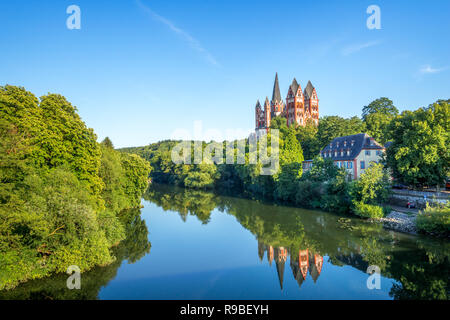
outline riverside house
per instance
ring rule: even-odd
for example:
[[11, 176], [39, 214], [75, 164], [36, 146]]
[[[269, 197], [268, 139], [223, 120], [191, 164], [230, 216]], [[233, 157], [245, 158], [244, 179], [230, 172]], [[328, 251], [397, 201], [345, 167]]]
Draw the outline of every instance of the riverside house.
[[[360, 176], [370, 164], [372, 162], [378, 163], [381, 159], [381, 157], [385, 151], [385, 147], [375, 141], [376, 140], [365, 133], [358, 134], [334, 138], [333, 141], [321, 150], [320, 156], [326, 159], [330, 157], [339, 168], [344, 167], [349, 174], [349, 179], [358, 179]], [[305, 172], [311, 168], [313, 160], [305, 160], [303, 163], [303, 168]]]

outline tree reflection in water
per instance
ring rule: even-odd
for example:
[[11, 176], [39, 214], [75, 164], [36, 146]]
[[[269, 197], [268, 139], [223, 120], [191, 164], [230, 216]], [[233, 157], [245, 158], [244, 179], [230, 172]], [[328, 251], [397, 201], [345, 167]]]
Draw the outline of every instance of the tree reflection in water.
[[213, 193], [161, 185], [152, 185], [146, 193], [144, 199], [152, 202], [166, 210], [177, 211], [184, 222], [189, 214], [196, 217], [206, 225], [211, 219], [211, 212], [215, 209], [235, 216], [240, 224], [251, 232], [258, 241], [258, 255], [262, 261], [265, 255], [269, 265], [275, 263], [281, 289], [285, 275], [285, 265], [289, 257], [292, 275], [300, 286], [310, 277], [314, 283], [318, 281], [325, 261], [338, 266], [348, 265], [365, 273], [369, 265], [375, 265], [380, 268], [382, 276], [396, 280], [389, 295], [396, 299], [449, 299], [449, 286], [450, 266], [449, 262], [450, 246], [447, 242], [416, 236], [409, 236], [384, 230], [381, 224], [361, 220], [327, 213], [283, 206], [263, 202], [232, 197], [219, 196]]
[[121, 211], [120, 217], [126, 227], [126, 232], [127, 238], [116, 247], [112, 248], [116, 261], [109, 265], [104, 267], [97, 267], [90, 271], [82, 274], [82, 286], [81, 290], [68, 290], [66, 284], [68, 275], [64, 274], [58, 274], [51, 277], [42, 279], [29, 281], [12, 290], [6, 291], [0, 291], [0, 299], [27, 300], [96, 300], [101, 287], [106, 286], [110, 280], [115, 278], [118, 269], [125, 259], [130, 263], [134, 263], [150, 252], [151, 245], [148, 239], [148, 230], [145, 221], [141, 219], [139, 208]]
[[[396, 280], [390, 291], [390, 296], [395, 299], [448, 299], [450, 268], [449, 260], [450, 246], [446, 241], [440, 241], [418, 236], [414, 237], [386, 231], [378, 224], [318, 211], [307, 210], [233, 197], [219, 196], [214, 193], [190, 190], [155, 184], [151, 186], [144, 195], [144, 199], [153, 203], [165, 210], [176, 211], [184, 222], [189, 215], [197, 218], [203, 224], [209, 224], [214, 209], [234, 216], [238, 222], [255, 236], [258, 245], [257, 253], [261, 261], [266, 260], [269, 265], [275, 264], [281, 290], [287, 276], [293, 277], [300, 287], [307, 281], [317, 282], [326, 270], [328, 264], [339, 266], [350, 266], [365, 273], [369, 265], [379, 265], [382, 276]], [[109, 266], [96, 268], [83, 274], [82, 290], [67, 290], [66, 283], [67, 275], [63, 274], [44, 279], [26, 282], [13, 290], [0, 292], [0, 299], [97, 299], [100, 289], [116, 276], [118, 269], [124, 260], [134, 263], [150, 252], [147, 225], [140, 215], [140, 210], [130, 210], [122, 212], [121, 217], [127, 227], [127, 239], [113, 249], [117, 260]], [[290, 266], [291, 272], [287, 271]]]

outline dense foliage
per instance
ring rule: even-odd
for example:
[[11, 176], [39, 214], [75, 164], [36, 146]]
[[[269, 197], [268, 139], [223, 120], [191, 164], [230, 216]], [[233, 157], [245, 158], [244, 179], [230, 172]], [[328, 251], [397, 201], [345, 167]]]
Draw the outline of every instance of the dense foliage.
[[0, 221], [0, 289], [13, 287], [22, 281], [42, 277], [52, 272], [65, 272], [70, 265], [77, 265], [83, 271], [98, 265], [107, 265], [115, 260], [110, 248], [125, 238], [125, 228], [117, 216], [122, 209], [139, 206], [139, 197], [145, 190], [150, 169], [148, 163], [139, 157], [115, 151], [109, 138], [99, 145], [92, 129], [87, 128], [74, 107], [61, 95], [49, 94], [38, 99], [23, 88], [8, 85], [0, 88]]
[[383, 144], [384, 144], [388, 141], [390, 137], [389, 132], [387, 128], [390, 122], [394, 117], [398, 115], [398, 109], [394, 106], [392, 101], [386, 97], [382, 97], [373, 101], [367, 106], [363, 107], [362, 114], [362, 118], [365, 125], [366, 131], [369, 135], [375, 138], [375, 140]]
[[429, 186], [442, 185], [444, 181], [450, 174], [450, 154], [448, 146], [450, 145], [450, 100], [444, 101], [440, 100], [426, 108], [421, 108], [415, 111], [405, 111], [399, 116], [393, 119], [389, 125], [388, 129], [391, 133], [393, 143], [387, 150], [386, 160], [388, 167], [392, 169], [393, 177], [406, 184], [418, 187]]
[[446, 202], [448, 203], [441, 205], [432, 207], [428, 206], [422, 211], [417, 215], [416, 225], [419, 231], [435, 235], [446, 236], [446, 237], [450, 236], [450, 203]]
[[[280, 163], [273, 175], [260, 175], [261, 163], [252, 164], [248, 161], [253, 155], [246, 149], [244, 164], [227, 165], [223, 164], [174, 164], [171, 159], [171, 150], [180, 141], [164, 141], [144, 147], [123, 149], [124, 152], [137, 153], [150, 162], [153, 169], [151, 176], [154, 182], [174, 184], [178, 186], [199, 189], [218, 189], [246, 195], [250, 197], [272, 199], [289, 203], [304, 207], [343, 213], [352, 212], [362, 217], [371, 218], [378, 218], [384, 215], [389, 208], [382, 207], [386, 202], [389, 194], [391, 174], [398, 180], [412, 186], [435, 185], [441, 183], [449, 173], [449, 138], [448, 101], [439, 101], [428, 108], [404, 112], [400, 115], [390, 99], [384, 97], [375, 100], [363, 108], [362, 118], [354, 117], [346, 119], [338, 116], [326, 116], [321, 118], [318, 126], [310, 122], [303, 126], [288, 126], [284, 117], [274, 117], [271, 122], [271, 129], [280, 129]], [[367, 132], [372, 135], [381, 143], [391, 141], [384, 164], [375, 164], [366, 169], [358, 181], [349, 182], [346, 171], [335, 166], [331, 160], [318, 157], [319, 151], [336, 137], [360, 133]], [[304, 174], [301, 164], [304, 159], [313, 159], [313, 166]], [[205, 149], [206, 142], [195, 142], [200, 148]]]

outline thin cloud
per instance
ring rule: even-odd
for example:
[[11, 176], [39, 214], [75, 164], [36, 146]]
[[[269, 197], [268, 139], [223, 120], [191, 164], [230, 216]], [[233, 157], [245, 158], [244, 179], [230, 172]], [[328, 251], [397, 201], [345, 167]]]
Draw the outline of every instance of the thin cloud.
[[421, 67], [419, 71], [422, 74], [431, 74], [438, 73], [445, 70], [446, 68], [447, 67], [441, 68], [434, 68], [430, 66], [432, 65], [425, 65]]
[[372, 41], [364, 43], [356, 44], [355, 44], [348, 46], [341, 51], [342, 55], [347, 56], [351, 54], [355, 53], [367, 48], [375, 46], [381, 44], [381, 41], [379, 40], [375, 40], [377, 41]]
[[169, 20], [159, 15], [152, 10], [147, 6], [143, 4], [140, 0], [136, 0], [137, 5], [144, 11], [149, 14], [152, 19], [165, 25], [172, 31], [182, 38], [185, 41], [195, 50], [202, 54], [207, 60], [209, 62], [214, 65], [218, 66], [219, 65], [215, 58], [202, 46], [198, 40], [193, 37], [187, 32], [177, 27]]

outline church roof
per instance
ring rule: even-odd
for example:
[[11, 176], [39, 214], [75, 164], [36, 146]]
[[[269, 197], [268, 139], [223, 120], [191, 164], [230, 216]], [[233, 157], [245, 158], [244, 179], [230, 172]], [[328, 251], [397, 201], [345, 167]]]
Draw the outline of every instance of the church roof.
[[291, 89], [294, 95], [296, 94], [298, 89], [299, 85], [295, 78], [294, 78], [291, 85], [290, 86]]
[[276, 267], [279, 280], [281, 290], [282, 288], [283, 290], [283, 280], [284, 276], [285, 262], [283, 261], [277, 261], [276, 263]]
[[276, 72], [276, 74], [275, 81], [273, 89], [272, 102], [277, 103], [275, 102], [280, 102], [282, 101], [280, 91], [278, 79], [278, 76]]
[[261, 105], [258, 98], [255, 108], [256, 107], [257, 108], [261, 108]]
[[305, 86], [304, 94], [306, 99], [310, 99], [312, 95], [314, 88], [311, 82], [309, 80], [306, 87]]

